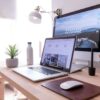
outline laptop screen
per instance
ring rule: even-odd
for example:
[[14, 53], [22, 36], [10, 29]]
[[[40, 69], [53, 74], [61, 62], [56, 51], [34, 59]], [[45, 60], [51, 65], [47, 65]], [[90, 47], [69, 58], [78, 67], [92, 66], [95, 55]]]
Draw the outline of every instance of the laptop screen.
[[45, 42], [42, 56], [41, 61], [41, 65], [52, 67], [59, 68], [63, 69], [70, 70], [70, 68], [72, 60], [73, 54], [75, 43], [75, 37], [73, 38], [49, 38], [45, 40]]

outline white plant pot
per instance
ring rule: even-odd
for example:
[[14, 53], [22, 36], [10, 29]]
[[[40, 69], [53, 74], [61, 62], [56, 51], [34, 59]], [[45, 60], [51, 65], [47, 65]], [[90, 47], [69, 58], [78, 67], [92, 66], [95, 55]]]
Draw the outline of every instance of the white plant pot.
[[6, 60], [6, 64], [8, 68], [14, 68], [18, 66], [18, 58], [14, 58], [14, 59], [9, 58], [7, 59]]

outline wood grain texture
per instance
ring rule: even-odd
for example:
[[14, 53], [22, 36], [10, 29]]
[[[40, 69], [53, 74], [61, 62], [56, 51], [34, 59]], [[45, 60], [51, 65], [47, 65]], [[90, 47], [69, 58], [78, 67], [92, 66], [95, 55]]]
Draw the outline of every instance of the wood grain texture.
[[4, 100], [4, 81], [2, 77], [0, 77], [0, 100]]
[[[31, 100], [49, 100], [47, 99], [56, 100], [68, 100], [68, 99], [62, 96], [47, 89], [41, 86], [41, 84], [45, 82], [50, 81], [56, 80], [56, 79], [44, 81], [36, 83], [33, 82], [15, 73], [10, 69], [2, 69], [0, 72], [1, 76], [12, 85], [15, 87], [26, 96]], [[76, 79], [86, 82], [99, 86], [100, 86], [100, 74], [98, 73], [96, 73], [96, 76], [89, 76], [87, 70], [83, 70], [83, 71], [71, 74], [69, 76]], [[90, 100], [100, 100], [100, 96], [98, 96], [96, 97]], [[57, 80], [59, 79], [61, 78], [57, 78]], [[67, 75], [66, 77], [68, 77]]]

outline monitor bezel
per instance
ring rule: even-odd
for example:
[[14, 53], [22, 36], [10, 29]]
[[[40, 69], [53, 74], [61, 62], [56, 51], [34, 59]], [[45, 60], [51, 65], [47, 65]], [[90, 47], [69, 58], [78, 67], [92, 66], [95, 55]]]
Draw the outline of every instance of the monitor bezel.
[[[87, 11], [93, 10], [99, 8], [100, 8], [100, 4], [96, 5], [85, 8], [71, 12], [58, 16], [55, 17], [54, 20], [53, 33], [53, 38], [58, 37], [67, 37], [67, 35], [57, 36], [55, 36], [55, 25], [56, 19], [63, 17], [72, 15], [76, 14]], [[99, 37], [98, 46], [99, 48], [93, 48], [93, 51], [100, 52], [100, 30], [99, 31]], [[80, 51], [91, 51], [91, 48], [75, 48], [75, 50]]]

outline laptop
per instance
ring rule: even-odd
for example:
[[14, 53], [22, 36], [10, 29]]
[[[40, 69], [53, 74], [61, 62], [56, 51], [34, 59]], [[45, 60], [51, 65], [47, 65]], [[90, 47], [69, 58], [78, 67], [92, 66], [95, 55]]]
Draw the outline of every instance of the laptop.
[[67, 37], [65, 38], [48, 38], [45, 40], [44, 47], [42, 54], [41, 61], [40, 60], [40, 65], [34, 65], [23, 67], [14, 68], [13, 71], [33, 81], [34, 81], [34, 82], [43, 80], [62, 76], [69, 74], [67, 73], [70, 72], [72, 61], [75, 45], [76, 38], [74, 37]]

